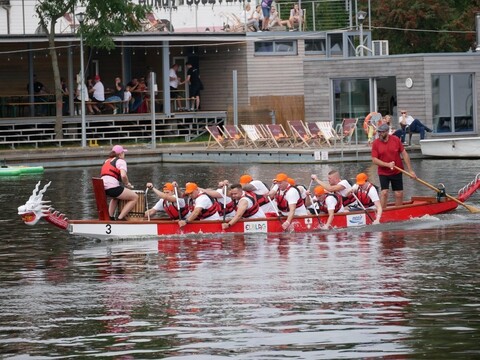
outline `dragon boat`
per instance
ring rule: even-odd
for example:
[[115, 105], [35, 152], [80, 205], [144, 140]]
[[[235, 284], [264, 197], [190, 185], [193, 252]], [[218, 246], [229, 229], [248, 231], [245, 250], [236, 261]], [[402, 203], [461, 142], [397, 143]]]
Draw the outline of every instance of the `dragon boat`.
[[[52, 182], [46, 183], [40, 191], [41, 181], [39, 181], [27, 202], [18, 208], [18, 213], [26, 225], [35, 225], [42, 219], [63, 230], [67, 230], [70, 234], [99, 239], [171, 236], [193, 234], [220, 234], [280, 233], [284, 232], [281, 225], [285, 218], [272, 214], [267, 214], [267, 217], [258, 219], [243, 219], [226, 230], [222, 230], [222, 221], [194, 221], [181, 228], [176, 220], [169, 220], [154, 218], [146, 220], [143, 216], [144, 207], [138, 213], [138, 217], [130, 217], [128, 221], [119, 221], [111, 220], [108, 213], [107, 200], [103, 187], [103, 181], [97, 177], [92, 179], [98, 214], [98, 219], [71, 220], [64, 214], [56, 210], [50, 205], [50, 201], [43, 199], [46, 191]], [[446, 194], [444, 188], [438, 189], [436, 196], [414, 196], [400, 206], [389, 205], [383, 211], [381, 223], [399, 222], [421, 217], [446, 213], [454, 210], [461, 204], [473, 212], [478, 212], [475, 207], [463, 203], [480, 187], [480, 173], [474, 180], [458, 191], [457, 197]], [[371, 225], [375, 216], [374, 210], [369, 209], [335, 214], [332, 228], [347, 228]], [[306, 232], [325, 231], [319, 228], [326, 223], [328, 214], [319, 214], [295, 217], [290, 227], [292, 232]]]

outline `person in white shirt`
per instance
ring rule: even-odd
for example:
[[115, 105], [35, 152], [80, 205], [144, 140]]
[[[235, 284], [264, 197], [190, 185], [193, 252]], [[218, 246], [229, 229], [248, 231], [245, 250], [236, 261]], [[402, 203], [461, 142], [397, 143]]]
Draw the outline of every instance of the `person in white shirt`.
[[230, 196], [234, 201], [236, 205], [235, 209], [236, 215], [227, 222], [222, 224], [222, 227], [224, 230], [229, 228], [235, 224], [242, 218], [254, 219], [257, 218], [264, 218], [265, 214], [261, 208], [258, 204], [255, 197], [253, 193], [244, 191], [241, 184], [235, 184], [230, 186]]
[[127, 85], [125, 89], [123, 101], [123, 112], [124, 114], [128, 114], [129, 112], [130, 103], [132, 99], [131, 88], [131, 87]]
[[352, 186], [351, 190], [355, 195], [357, 202], [356, 204], [350, 207], [350, 210], [372, 209], [376, 209], [376, 217], [372, 224], [379, 224], [382, 213], [382, 207], [378, 192], [374, 185], [368, 181], [368, 175], [364, 173], [359, 173], [356, 177], [356, 184]]
[[178, 223], [180, 228], [195, 220], [220, 220], [221, 218], [218, 212], [221, 209], [217, 201], [200, 190], [197, 184], [192, 182], [186, 183], [185, 195], [188, 195], [190, 199], [189, 208], [191, 212], [186, 218], [185, 220], [180, 220]]
[[335, 193], [329, 192], [324, 188], [320, 185], [319, 185], [314, 188], [314, 202], [318, 203], [318, 207], [321, 212], [328, 213], [328, 217], [327, 222], [323, 225], [321, 227], [322, 230], [326, 230], [330, 229], [334, 218], [335, 213], [340, 213], [346, 211], [342, 203], [342, 199], [339, 193]]
[[223, 214], [225, 214], [225, 218], [231, 218], [235, 216], [235, 205], [232, 199], [228, 194], [228, 188], [229, 184], [228, 180], [218, 182], [218, 189], [206, 189], [200, 188], [200, 191], [204, 192], [208, 195], [217, 200], [220, 206], [219, 215], [223, 217]]
[[254, 16], [254, 11], [251, 7], [250, 3], [245, 4], [245, 9], [240, 16], [240, 21], [246, 24], [248, 26], [246, 27], [252, 26], [256, 32], [260, 32], [259, 25], [259, 21]]
[[338, 193], [342, 196], [343, 200], [343, 205], [349, 205], [355, 202], [355, 198], [350, 194], [349, 190], [351, 187], [350, 183], [346, 180], [341, 178], [339, 173], [337, 170], [333, 170], [328, 173], [328, 183], [322, 181], [318, 179], [317, 175], [311, 175], [312, 180], [316, 181], [320, 185], [328, 192], [334, 192]]
[[[264, 213], [275, 213], [276, 209], [272, 202], [274, 203], [273, 194], [269, 200], [268, 196], [269, 190], [268, 188], [262, 181], [258, 180], [254, 180], [251, 175], [245, 174], [240, 177], [239, 183], [243, 186], [244, 190], [252, 192], [257, 195], [257, 199]], [[264, 196], [266, 199], [259, 199], [258, 196]]]
[[299, 190], [289, 184], [287, 175], [283, 173], [278, 173], [274, 180], [278, 186], [278, 189], [275, 195], [275, 199], [277, 204], [278, 209], [283, 215], [287, 216], [287, 220], [282, 224], [282, 227], [285, 231], [289, 228], [294, 217], [295, 216], [301, 216], [308, 215], [308, 212], [305, 206], [304, 200], [302, 198]]
[[163, 185], [163, 192], [155, 188], [152, 183], [148, 182], [146, 185], [147, 188], [152, 190], [160, 199], [153, 207], [145, 212], [145, 217], [149, 218], [154, 215], [158, 212], [165, 212], [171, 220], [176, 220], [183, 219], [188, 216], [189, 212], [188, 208], [184, 199], [179, 197], [177, 199], [178, 192], [175, 191], [176, 186], [177, 187], [175, 182], [171, 183], [168, 182]]
[[92, 100], [95, 104], [94, 105], [88, 104], [88, 108], [89, 114], [94, 114], [93, 110], [94, 111], [101, 114], [101, 110], [98, 108], [97, 103], [98, 104], [104, 102], [105, 100], [105, 95], [104, 86], [99, 75], [96, 75], [94, 79], [95, 85], [88, 91], [93, 94], [92, 95]]
[[177, 74], [179, 68], [179, 64], [175, 64], [170, 68], [169, 73], [170, 98], [173, 100], [176, 99], [176, 106], [177, 110], [181, 110], [181, 102], [180, 95], [178, 91], [178, 87], [181, 83], [183, 84]]
[[[412, 133], [420, 133], [420, 139], [425, 139], [425, 132], [432, 132], [432, 129], [424, 125], [420, 120], [416, 119], [409, 115], [408, 115], [406, 110], [401, 110], [401, 115], [399, 118], [399, 123], [402, 129], [402, 135], [401, 140], [404, 144], [406, 141], [405, 137], [407, 132]], [[410, 140], [408, 144], [410, 146]]]

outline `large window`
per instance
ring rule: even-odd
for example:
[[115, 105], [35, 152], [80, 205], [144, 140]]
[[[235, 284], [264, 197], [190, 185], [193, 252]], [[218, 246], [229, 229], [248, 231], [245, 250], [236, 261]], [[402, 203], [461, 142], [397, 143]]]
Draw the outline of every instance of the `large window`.
[[335, 124], [340, 124], [344, 118], [352, 118], [365, 117], [370, 111], [370, 83], [369, 79], [333, 79], [333, 89], [335, 101], [334, 106], [334, 112]]
[[259, 41], [255, 43], [255, 54], [258, 55], [297, 55], [297, 41]]
[[324, 39], [306, 39], [305, 42], [305, 53], [308, 54], [325, 54], [326, 52], [326, 40]]
[[473, 74], [436, 74], [432, 76], [432, 91], [433, 117], [434, 131], [438, 133], [453, 133], [474, 132], [473, 101]]

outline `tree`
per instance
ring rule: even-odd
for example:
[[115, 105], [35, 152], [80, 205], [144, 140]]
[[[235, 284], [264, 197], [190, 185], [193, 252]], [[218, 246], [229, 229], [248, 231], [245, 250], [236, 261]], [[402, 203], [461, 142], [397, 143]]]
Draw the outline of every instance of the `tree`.
[[137, 5], [125, 0], [91, 0], [87, 1], [81, 0], [42, 0], [36, 5], [35, 10], [38, 16], [40, 25], [48, 38], [55, 88], [56, 110], [55, 132], [57, 140], [63, 138], [62, 125], [63, 121], [62, 114], [62, 95], [59, 66], [55, 44], [55, 26], [58, 20], [66, 13], [70, 12], [79, 7], [84, 7], [85, 17], [84, 25], [81, 30], [85, 40], [86, 45], [98, 48], [112, 49], [115, 45], [112, 36], [126, 32], [130, 32], [138, 30], [140, 26], [139, 19], [144, 19], [149, 8], [144, 6]]
[[[475, 13], [480, 11], [480, 0], [393, 0], [372, 2], [372, 14], [373, 38], [389, 40], [391, 53], [415, 53], [467, 51], [473, 43], [475, 35]], [[359, 8], [367, 9], [368, 0], [359, 0]]]

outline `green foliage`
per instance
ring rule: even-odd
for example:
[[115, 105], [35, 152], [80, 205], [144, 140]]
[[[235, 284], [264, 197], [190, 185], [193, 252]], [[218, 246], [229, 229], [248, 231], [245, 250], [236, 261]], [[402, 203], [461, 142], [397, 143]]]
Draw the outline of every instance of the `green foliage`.
[[[373, 38], [389, 40], [390, 53], [464, 52], [469, 49], [475, 39], [475, 13], [480, 11], [480, 0], [392, 0], [377, 2], [371, 1], [372, 7], [372, 14]], [[367, 10], [368, 0], [359, 0], [359, 9]]]

